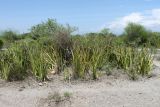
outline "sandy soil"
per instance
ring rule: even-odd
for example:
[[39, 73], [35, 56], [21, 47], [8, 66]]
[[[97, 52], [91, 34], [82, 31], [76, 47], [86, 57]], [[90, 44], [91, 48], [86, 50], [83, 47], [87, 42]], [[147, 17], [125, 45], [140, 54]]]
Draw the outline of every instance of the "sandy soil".
[[[54, 78], [49, 82], [44, 83], [40, 83], [40, 84], [33, 79], [29, 78], [24, 81], [18, 82], [6, 82], [2, 80], [0, 80], [0, 107], [160, 107], [160, 66], [159, 62], [155, 60], [154, 62], [155, 68], [154, 66], [152, 77], [148, 78], [141, 78], [140, 80], [134, 81], [129, 80], [127, 76], [125, 75], [120, 74], [116, 73], [111, 76], [103, 76], [100, 80], [96, 81], [89, 81], [85, 82], [81, 81], [74, 81], [70, 83], [64, 82], [61, 76], [54, 76]], [[66, 92], [72, 93], [71, 94], [70, 98], [63, 100], [58, 103], [54, 102], [55, 101], [47, 96], [53, 96], [55, 92], [59, 92], [61, 94], [59, 95], [64, 95], [65, 91]]]

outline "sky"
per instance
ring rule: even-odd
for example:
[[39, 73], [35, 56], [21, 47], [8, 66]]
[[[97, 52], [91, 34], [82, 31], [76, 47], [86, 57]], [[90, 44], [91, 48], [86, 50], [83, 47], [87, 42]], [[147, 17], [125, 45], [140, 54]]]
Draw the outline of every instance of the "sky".
[[42, 21], [46, 21], [48, 18], [52, 18], [58, 20], [56, 21], [62, 24], [69, 24], [72, 26], [78, 27], [79, 30], [76, 32], [79, 33], [96, 32], [99, 31], [104, 28], [108, 28], [114, 33], [122, 33], [124, 28], [127, 24], [128, 22], [132, 22], [139, 23], [143, 25], [148, 29], [150, 29], [154, 31], [160, 31], [160, 0], [0, 0], [0, 31], [12, 29], [12, 30], [17, 31], [21, 33], [30, 31], [31, 26], [41, 23]]

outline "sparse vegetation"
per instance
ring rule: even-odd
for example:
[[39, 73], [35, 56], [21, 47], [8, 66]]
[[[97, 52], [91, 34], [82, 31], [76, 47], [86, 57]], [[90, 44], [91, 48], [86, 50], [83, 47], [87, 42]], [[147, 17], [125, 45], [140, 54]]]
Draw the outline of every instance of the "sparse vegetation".
[[64, 97], [68, 99], [72, 96], [72, 93], [68, 92], [64, 92]]
[[57, 103], [61, 102], [62, 98], [62, 97], [59, 92], [55, 92], [52, 97], [51, 95], [50, 98], [51, 99], [52, 99]]
[[64, 92], [64, 93], [62, 96], [60, 92], [54, 92], [54, 94], [53, 95], [49, 95], [48, 97], [49, 103], [53, 103], [53, 102], [57, 105], [62, 102], [65, 101], [69, 101], [72, 95], [72, 93], [68, 92]]

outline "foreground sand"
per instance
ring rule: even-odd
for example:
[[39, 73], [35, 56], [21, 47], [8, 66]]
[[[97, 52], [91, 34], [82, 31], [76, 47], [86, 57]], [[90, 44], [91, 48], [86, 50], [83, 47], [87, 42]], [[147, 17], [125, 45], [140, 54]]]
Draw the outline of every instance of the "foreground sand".
[[[112, 76], [105, 76], [100, 79], [101, 80], [95, 81], [87, 81], [89, 82], [76, 81], [69, 83], [62, 81], [61, 77], [59, 76], [54, 76], [54, 79], [49, 82], [40, 84], [37, 83], [34, 79], [30, 78], [24, 81], [20, 82], [15, 82], [7, 83], [4, 81], [0, 80], [0, 107], [160, 107], [160, 71], [159, 62], [155, 61], [154, 62], [155, 66], [153, 70], [153, 77], [149, 78], [144, 78], [137, 81], [132, 81], [128, 79], [126, 75], [116, 74]], [[72, 94], [70, 99], [68, 100], [62, 101], [57, 104], [56, 104], [49, 99], [48, 100], [48, 96], [52, 96], [55, 92], [59, 92], [62, 96], [65, 92], [69, 92]]]

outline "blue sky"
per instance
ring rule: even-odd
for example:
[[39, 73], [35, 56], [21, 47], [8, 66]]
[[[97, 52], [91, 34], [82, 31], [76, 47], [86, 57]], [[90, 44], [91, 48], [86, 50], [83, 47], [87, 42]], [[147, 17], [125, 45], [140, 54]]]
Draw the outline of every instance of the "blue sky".
[[28, 32], [30, 27], [43, 21], [47, 20], [47, 18], [52, 18], [56, 19], [59, 23], [65, 24], [68, 23], [73, 26], [75, 26], [79, 28], [79, 33], [92, 32], [98, 31], [103, 28], [105, 27], [110, 28], [113, 32], [117, 33], [121, 33], [128, 22], [134, 22], [139, 23], [144, 25], [148, 28], [156, 31], [160, 31], [160, 0], [0, 0], [0, 30], [11, 29], [21, 32]]

